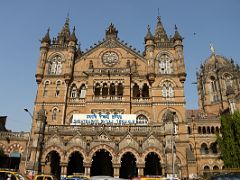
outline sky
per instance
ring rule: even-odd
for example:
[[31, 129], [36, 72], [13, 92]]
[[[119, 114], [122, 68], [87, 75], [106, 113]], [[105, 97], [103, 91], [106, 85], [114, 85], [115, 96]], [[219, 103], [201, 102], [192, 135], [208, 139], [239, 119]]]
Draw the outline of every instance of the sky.
[[0, 34], [0, 116], [8, 116], [6, 127], [13, 131], [29, 131], [31, 127], [31, 115], [24, 111], [26, 107], [32, 115], [37, 88], [35, 78], [35, 74], [39, 57], [40, 40], [45, 34], [50, 26], [50, 36], [55, 38], [63, 26], [68, 13], [70, 18], [70, 24], [71, 30], [75, 25], [77, 37], [81, 44], [81, 49], [84, 51], [99, 40], [102, 40], [105, 36], [105, 31], [108, 26], [112, 22], [119, 31], [118, 35], [120, 39], [126, 42], [142, 52], [144, 49], [144, 37], [147, 31], [147, 26], [150, 25], [152, 33], [156, 30], [157, 16], [160, 15], [163, 24], [168, 35], [169, 36], [174, 34], [174, 25], [176, 24], [180, 33], [184, 38], [184, 52], [187, 75], [187, 79], [185, 83], [186, 109], [198, 109], [197, 85], [192, 83], [196, 82], [196, 72], [200, 66], [211, 54], [209, 44], [212, 43], [217, 54], [233, 59], [236, 63], [240, 64], [240, 0], [181, 0], [83, 0], [43, 0], [39, 1], [29, 0], [2, 0], [0, 3], [0, 24], [1, 22]]

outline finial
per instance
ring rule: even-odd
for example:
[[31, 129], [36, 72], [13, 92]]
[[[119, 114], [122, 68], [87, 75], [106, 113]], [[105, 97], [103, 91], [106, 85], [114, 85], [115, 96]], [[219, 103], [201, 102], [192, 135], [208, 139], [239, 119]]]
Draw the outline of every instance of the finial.
[[215, 48], [214, 48], [212, 43], [210, 43], [210, 49], [213, 55], [214, 53], [215, 55]]
[[158, 16], [157, 18], [159, 23], [161, 20], [161, 18], [158, 14]]
[[159, 7], [158, 9], [158, 16], [160, 16]]
[[148, 25], [147, 28], [148, 31], [150, 31], [150, 25]]
[[175, 31], [179, 30], [178, 29], [176, 23], [175, 26]]

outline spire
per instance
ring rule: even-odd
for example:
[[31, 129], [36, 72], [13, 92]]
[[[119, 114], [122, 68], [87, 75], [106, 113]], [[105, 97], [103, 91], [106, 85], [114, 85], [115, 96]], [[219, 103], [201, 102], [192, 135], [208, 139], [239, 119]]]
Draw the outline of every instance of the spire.
[[51, 43], [50, 34], [49, 36], [50, 28], [48, 28], [47, 32], [43, 38], [42, 37], [41, 43], [45, 42], [46, 43], [50, 44]]
[[156, 41], [164, 42], [165, 41], [169, 41], [167, 35], [161, 22], [161, 19], [159, 15], [158, 17], [158, 21], [157, 23], [154, 37]]
[[144, 39], [145, 40], [145, 44], [147, 40], [153, 40], [154, 38], [151, 32], [149, 24], [147, 28], [147, 33]]
[[69, 38], [69, 41], [72, 41], [77, 42], [77, 39], [75, 33], [75, 27], [74, 25], [73, 31]]
[[58, 36], [57, 40], [59, 44], [65, 44], [68, 40], [70, 35], [69, 24], [69, 15], [68, 15], [65, 22], [63, 27], [61, 31], [58, 35]]
[[113, 37], [113, 38], [117, 38], [118, 31], [117, 30], [112, 23], [111, 23], [107, 30], [106, 31], [106, 37], [107, 39]]
[[174, 33], [173, 39], [174, 41], [178, 40], [182, 41], [183, 39], [179, 33], [178, 30], [177, 26], [175, 24], [175, 35]]

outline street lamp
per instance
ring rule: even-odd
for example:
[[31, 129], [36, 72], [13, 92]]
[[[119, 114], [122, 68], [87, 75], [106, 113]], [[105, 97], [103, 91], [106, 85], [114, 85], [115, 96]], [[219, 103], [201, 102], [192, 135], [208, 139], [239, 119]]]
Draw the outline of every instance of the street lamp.
[[[26, 173], [27, 165], [28, 158], [29, 152], [29, 148], [31, 139], [31, 135], [32, 127], [30, 133], [29, 131], [29, 136], [27, 145], [27, 149], [25, 161], [25, 171]], [[33, 115], [31, 114], [27, 108], [24, 108], [24, 111], [28, 113], [30, 115], [31, 119], [33, 119]]]

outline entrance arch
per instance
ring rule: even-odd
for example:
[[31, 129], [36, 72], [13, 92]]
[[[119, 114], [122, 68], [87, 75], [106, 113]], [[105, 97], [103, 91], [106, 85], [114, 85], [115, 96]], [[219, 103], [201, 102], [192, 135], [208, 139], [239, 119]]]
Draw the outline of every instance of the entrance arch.
[[14, 151], [10, 153], [9, 156], [9, 168], [11, 169], [18, 170], [19, 168], [20, 161], [21, 157], [21, 155], [18, 151]]
[[144, 173], [145, 177], [147, 175], [162, 175], [162, 168], [160, 163], [160, 159], [158, 155], [156, 153], [152, 152], [148, 153], [145, 159], [145, 164]]
[[111, 157], [111, 154], [109, 152], [104, 149], [100, 149], [102, 150], [97, 151], [93, 157], [92, 160], [92, 164], [90, 174], [90, 176], [96, 176], [100, 175], [113, 176], [112, 155]]
[[136, 166], [136, 159], [134, 155], [130, 152], [125, 153], [122, 157], [121, 160], [120, 176], [119, 176], [120, 178], [129, 179], [129, 178], [138, 176], [138, 170]]
[[50, 173], [54, 175], [59, 179], [60, 179], [61, 172], [60, 161], [60, 156], [58, 152], [56, 151], [50, 151], [47, 156], [46, 161], [47, 159], [47, 163], [49, 163], [50, 169]]
[[83, 158], [82, 154], [80, 152], [76, 151], [75, 151], [71, 153], [69, 157], [69, 160], [67, 170], [67, 175], [72, 175], [74, 173], [84, 173]]

